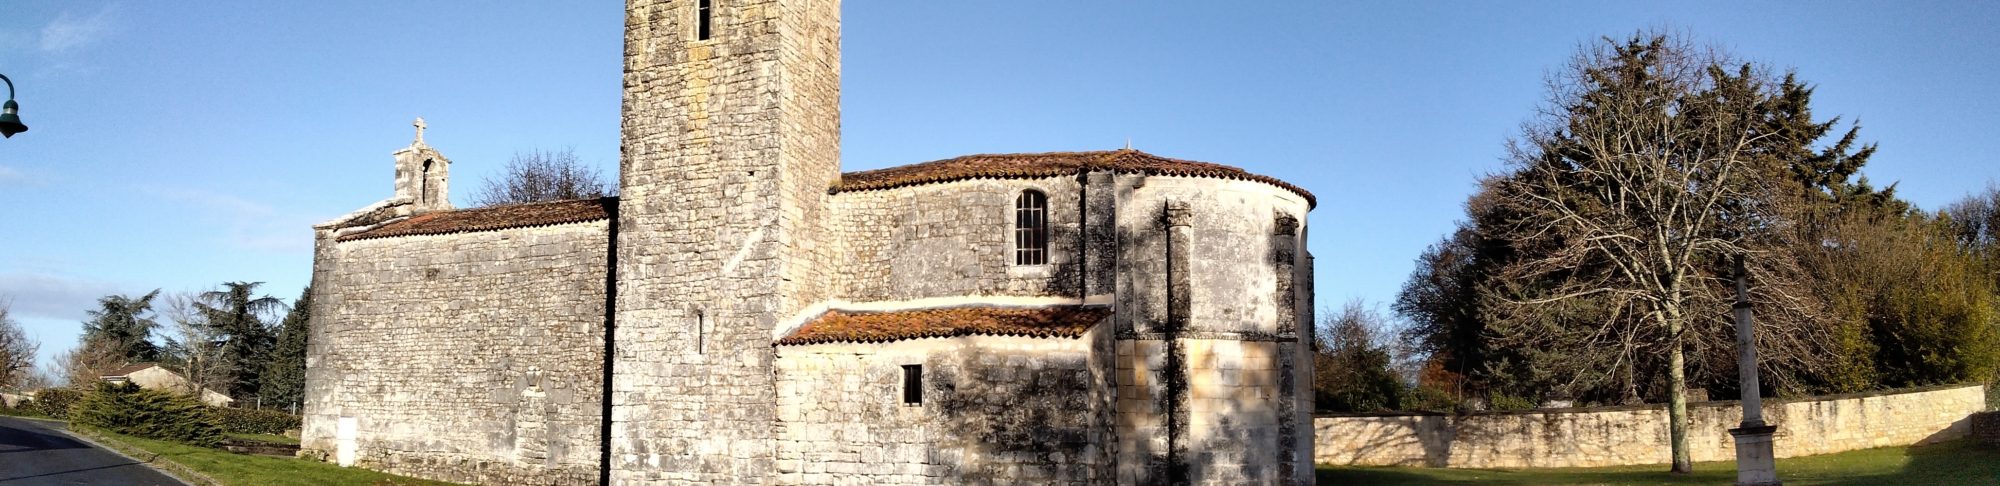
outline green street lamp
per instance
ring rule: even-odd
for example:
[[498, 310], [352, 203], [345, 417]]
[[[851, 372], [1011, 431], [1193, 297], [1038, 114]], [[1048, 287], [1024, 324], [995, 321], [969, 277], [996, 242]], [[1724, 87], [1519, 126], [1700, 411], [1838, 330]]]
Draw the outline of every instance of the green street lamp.
[[0, 108], [0, 136], [8, 138], [17, 133], [28, 131], [28, 127], [23, 123], [18, 115], [18, 104], [14, 99], [14, 87], [9, 79], [0, 74], [0, 81], [4, 81], [9, 90], [9, 97]]

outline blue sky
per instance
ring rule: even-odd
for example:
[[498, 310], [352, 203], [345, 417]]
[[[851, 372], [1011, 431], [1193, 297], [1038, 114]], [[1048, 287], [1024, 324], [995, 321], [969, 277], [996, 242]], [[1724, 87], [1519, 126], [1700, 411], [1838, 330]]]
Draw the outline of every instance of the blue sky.
[[[1753, 60], [1793, 69], [1818, 86], [1816, 114], [1861, 121], [1863, 138], [1883, 147], [1864, 172], [1877, 183], [1900, 182], [1900, 194], [1932, 210], [2000, 179], [2000, 160], [1984, 152], [2000, 129], [2000, 3], [1669, 2], [953, 2], [848, 0], [844, 15], [843, 161], [852, 171], [979, 153], [1136, 148], [1157, 154], [1230, 164], [1292, 181], [1318, 194], [1320, 205], [1309, 217], [1322, 308], [1357, 297], [1379, 305], [1393, 299], [1417, 254], [1451, 228], [1477, 176], [1498, 169], [1503, 144], [1542, 99], [1542, 79], [1581, 43], [1652, 27], [1684, 32]], [[73, 345], [86, 310], [103, 294], [205, 289], [227, 280], [263, 281], [267, 292], [290, 301], [310, 278], [310, 225], [377, 201], [391, 192], [391, 151], [408, 144], [417, 115], [429, 121], [428, 141], [453, 160], [453, 199], [460, 204], [515, 151], [572, 147], [582, 160], [616, 174], [623, 16], [621, 2], [189, 2], [7, 1], [0, 9], [0, 73], [14, 79], [29, 132], [0, 141], [0, 289], [48, 357]]]

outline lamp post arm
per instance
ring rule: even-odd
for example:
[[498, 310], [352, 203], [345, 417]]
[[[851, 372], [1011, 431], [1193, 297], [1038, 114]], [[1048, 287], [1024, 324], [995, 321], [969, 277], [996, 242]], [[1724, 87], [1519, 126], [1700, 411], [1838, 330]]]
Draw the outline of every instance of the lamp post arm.
[[4, 81], [8, 88], [9, 92], [8, 100], [13, 100], [15, 95], [14, 91], [14, 87], [11, 82], [4, 74], [0, 74], [0, 81]]

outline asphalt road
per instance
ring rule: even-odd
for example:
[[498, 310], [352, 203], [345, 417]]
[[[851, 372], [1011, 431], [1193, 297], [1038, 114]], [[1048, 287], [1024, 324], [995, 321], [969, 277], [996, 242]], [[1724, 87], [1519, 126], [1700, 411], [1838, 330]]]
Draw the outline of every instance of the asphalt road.
[[0, 485], [8, 486], [25, 485], [169, 485], [182, 486], [186, 484], [123, 455], [93, 445], [64, 434], [61, 423], [0, 416]]

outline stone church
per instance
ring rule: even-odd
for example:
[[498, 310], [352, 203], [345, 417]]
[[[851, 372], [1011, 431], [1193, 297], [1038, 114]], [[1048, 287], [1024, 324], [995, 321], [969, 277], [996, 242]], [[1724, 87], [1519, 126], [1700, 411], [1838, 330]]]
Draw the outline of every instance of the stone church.
[[1296, 186], [1229, 166], [1157, 156], [1134, 150], [976, 155], [861, 172], [839, 170], [840, 8], [838, 0], [630, 0], [627, 7], [619, 197], [456, 209], [447, 200], [451, 161], [422, 139], [396, 153], [393, 196], [317, 226], [302, 455], [418, 477], [489, 484], [828, 483], [1288, 484], [1312, 481], [1311, 373], [1312, 261], [1305, 244], [1312, 194]]

